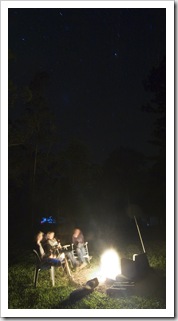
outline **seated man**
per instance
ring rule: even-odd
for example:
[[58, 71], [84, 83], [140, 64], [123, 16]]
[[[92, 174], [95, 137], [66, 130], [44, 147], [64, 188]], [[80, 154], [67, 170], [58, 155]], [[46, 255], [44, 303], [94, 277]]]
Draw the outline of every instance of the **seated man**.
[[73, 268], [76, 268], [77, 266], [78, 265], [76, 260], [71, 251], [69, 251], [63, 248], [60, 242], [58, 242], [54, 236], [55, 236], [54, 232], [50, 231], [51, 232], [48, 232], [46, 236], [47, 238], [45, 243], [44, 244], [44, 248], [46, 253], [51, 253], [56, 257], [60, 259], [64, 259], [65, 257], [70, 260], [71, 263]]
[[78, 256], [80, 264], [81, 264], [80, 267], [82, 267], [86, 266], [87, 263], [85, 257], [84, 257], [86, 253], [85, 254], [84, 241], [84, 237], [82, 231], [79, 229], [77, 227], [74, 231], [72, 238], [72, 242], [74, 245], [74, 247]]
[[49, 266], [61, 266], [62, 262], [62, 259], [58, 258], [55, 258], [51, 252], [45, 253], [44, 249], [42, 245], [42, 241], [43, 239], [44, 233], [40, 231], [36, 236], [35, 239], [35, 243], [33, 248], [36, 250], [38, 254], [42, 261], [42, 265], [44, 262], [44, 265]]

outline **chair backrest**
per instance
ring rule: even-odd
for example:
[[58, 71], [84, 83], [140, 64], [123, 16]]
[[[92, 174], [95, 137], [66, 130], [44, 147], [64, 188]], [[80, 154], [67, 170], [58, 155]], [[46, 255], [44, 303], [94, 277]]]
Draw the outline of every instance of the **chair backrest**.
[[37, 264], [41, 263], [42, 259], [41, 261], [41, 258], [38, 253], [35, 249], [33, 249], [33, 253], [34, 253], [36, 258], [36, 262]]
[[34, 248], [33, 251], [34, 255], [35, 253], [36, 263], [36, 264], [34, 276], [34, 283], [35, 287], [37, 286], [38, 276], [40, 270], [48, 270], [50, 269], [51, 276], [52, 282], [53, 287], [55, 284], [55, 283], [54, 266], [46, 265], [44, 265], [42, 260], [40, 256], [36, 250]]
[[[84, 257], [88, 259], [89, 259], [88, 243], [89, 242], [85, 242], [84, 245], [85, 253]], [[78, 258], [77, 252], [76, 252], [74, 244], [72, 242], [72, 252], [75, 258]]]

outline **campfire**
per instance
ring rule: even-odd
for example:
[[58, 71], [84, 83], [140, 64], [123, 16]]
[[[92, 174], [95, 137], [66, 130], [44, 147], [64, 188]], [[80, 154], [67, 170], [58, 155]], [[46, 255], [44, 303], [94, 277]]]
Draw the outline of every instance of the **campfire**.
[[121, 267], [119, 255], [117, 253], [114, 249], [108, 249], [102, 254], [101, 259], [101, 264], [100, 266], [98, 278], [100, 282], [105, 282], [107, 278], [108, 279], [112, 279], [115, 280], [116, 276], [119, 274], [121, 274]]
[[[121, 295], [133, 295], [135, 290], [135, 282], [136, 282], [147, 274], [149, 270], [149, 264], [146, 253], [139, 227], [137, 221], [136, 217], [134, 216], [135, 221], [141, 243], [143, 249], [143, 253], [139, 254], [133, 254], [133, 259], [124, 258], [120, 258], [116, 250], [112, 248], [108, 249], [101, 255], [100, 262], [99, 266], [94, 270], [90, 271], [84, 275], [88, 282], [85, 280], [85, 285], [81, 290], [88, 294], [93, 291], [96, 287], [103, 290], [110, 296], [117, 297]], [[92, 285], [88, 289], [88, 283]], [[80, 279], [82, 273], [80, 271]], [[81, 294], [81, 291], [78, 292]]]
[[109, 279], [115, 280], [117, 275], [121, 274], [121, 262], [118, 254], [113, 248], [107, 250], [101, 255], [100, 262], [100, 263], [96, 270], [91, 273], [91, 274], [87, 276], [91, 278], [97, 278], [100, 284], [105, 283], [106, 280]]

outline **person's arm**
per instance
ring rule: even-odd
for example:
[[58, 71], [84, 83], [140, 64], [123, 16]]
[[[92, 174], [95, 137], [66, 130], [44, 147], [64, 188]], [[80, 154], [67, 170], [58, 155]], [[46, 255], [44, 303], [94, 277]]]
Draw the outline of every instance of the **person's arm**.
[[60, 242], [59, 241], [57, 247], [60, 249], [62, 249], [62, 246]]
[[73, 234], [72, 237], [72, 242], [75, 246], [75, 242], [76, 240]]
[[45, 254], [44, 250], [41, 243], [38, 243], [40, 255], [42, 259], [43, 258]]
[[84, 243], [84, 237], [82, 233], [80, 233], [77, 238], [78, 243]]
[[52, 251], [53, 253], [51, 245], [47, 242], [43, 245], [43, 246], [45, 254], [46, 257], [51, 258], [53, 257]]
[[73, 239], [72, 240], [75, 247], [77, 247], [77, 246], [79, 242], [78, 243], [78, 238], [74, 236], [73, 235]]

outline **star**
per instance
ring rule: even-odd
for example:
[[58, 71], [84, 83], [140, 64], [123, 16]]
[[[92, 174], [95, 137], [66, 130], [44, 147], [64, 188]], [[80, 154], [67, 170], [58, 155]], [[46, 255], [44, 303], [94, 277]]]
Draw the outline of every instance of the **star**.
[[118, 51], [115, 51], [113, 55], [114, 55], [115, 58], [118, 58], [118, 53], [119, 55]]

